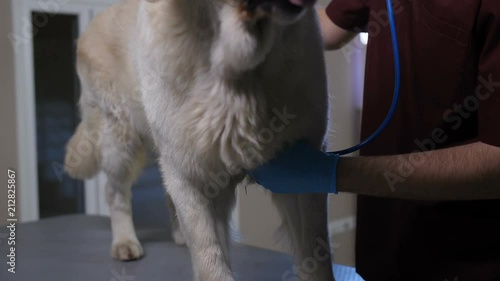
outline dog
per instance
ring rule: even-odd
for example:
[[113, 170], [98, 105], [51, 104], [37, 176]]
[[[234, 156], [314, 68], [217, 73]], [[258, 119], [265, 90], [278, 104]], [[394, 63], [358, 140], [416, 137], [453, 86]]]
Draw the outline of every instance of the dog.
[[[102, 170], [107, 176], [106, 193], [110, 208], [113, 237], [111, 255], [118, 260], [138, 259], [144, 254], [136, 235], [131, 217], [131, 186], [140, 174], [150, 151], [156, 151], [171, 208], [174, 240], [180, 244], [186, 243], [191, 253], [195, 281], [234, 281], [229, 260], [228, 220], [235, 203], [235, 187], [245, 178], [246, 172], [271, 159], [285, 146], [303, 139], [323, 149], [328, 120], [328, 95], [322, 42], [313, 0], [126, 0], [97, 15], [77, 43], [77, 70], [81, 81], [82, 91], [79, 103], [82, 119], [66, 148], [65, 169], [72, 178], [87, 179]], [[271, 194], [283, 221], [280, 228], [293, 252], [296, 265], [301, 268], [308, 262], [316, 264], [313, 271], [285, 277], [305, 281], [333, 281], [330, 248], [327, 226], [327, 194]], [[81, 150], [81, 142], [91, 143]]]

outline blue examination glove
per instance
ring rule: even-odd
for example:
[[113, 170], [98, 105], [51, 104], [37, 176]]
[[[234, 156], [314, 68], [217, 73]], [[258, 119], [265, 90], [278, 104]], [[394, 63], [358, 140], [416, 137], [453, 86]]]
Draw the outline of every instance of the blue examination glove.
[[337, 194], [336, 181], [337, 167], [339, 155], [321, 152], [312, 146], [303, 142], [299, 142], [279, 154], [274, 159], [248, 173], [256, 180], [256, 182], [275, 193], [332, 193]]

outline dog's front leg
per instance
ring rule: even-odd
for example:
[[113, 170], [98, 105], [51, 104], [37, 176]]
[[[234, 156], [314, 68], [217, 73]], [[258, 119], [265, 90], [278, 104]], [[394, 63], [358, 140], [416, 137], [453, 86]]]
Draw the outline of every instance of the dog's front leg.
[[194, 276], [196, 281], [234, 281], [230, 266], [229, 256], [229, 252], [228, 218], [235, 201], [235, 196], [233, 183], [226, 186], [204, 186], [196, 184], [191, 181], [184, 179], [178, 173], [172, 172], [174, 168], [169, 168], [162, 157], [161, 163], [166, 188], [171, 197], [177, 211], [180, 226], [184, 234], [192, 259]]
[[332, 269], [332, 258], [330, 250], [330, 246], [327, 223], [327, 194], [306, 194], [302, 195], [292, 194], [273, 194], [273, 199], [283, 220], [282, 230], [285, 237], [288, 241], [295, 258], [295, 267], [283, 273], [282, 278], [284, 280], [317, 281], [334, 281]]

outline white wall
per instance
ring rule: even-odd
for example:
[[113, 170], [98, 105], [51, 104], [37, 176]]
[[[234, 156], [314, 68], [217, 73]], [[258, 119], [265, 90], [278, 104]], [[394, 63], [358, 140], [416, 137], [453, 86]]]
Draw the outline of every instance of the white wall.
[[0, 225], [6, 224], [7, 215], [7, 168], [13, 169], [17, 168], [17, 134], [16, 129], [17, 127], [16, 116], [14, 68], [14, 60], [13, 49], [7, 35], [12, 31], [11, 1], [2, 0], [0, 3], [0, 92], [0, 130], [1, 128], [0, 138]]
[[[334, 151], [344, 149], [359, 143], [360, 112], [361, 113], [360, 105], [358, 101], [362, 93], [362, 84], [364, 73], [364, 46], [359, 44], [359, 38], [355, 38], [352, 43], [348, 45], [341, 50], [333, 52], [327, 52], [326, 56], [328, 73], [331, 95], [331, 113], [330, 125], [331, 131], [328, 137], [329, 145], [329, 151]], [[355, 261], [355, 237], [356, 195], [341, 193], [338, 196], [330, 195], [330, 233], [332, 236], [332, 244], [334, 248], [334, 257], [336, 263], [353, 266]], [[351, 54], [350, 50], [359, 50]], [[360, 46], [363, 49], [357, 49], [356, 46]]]

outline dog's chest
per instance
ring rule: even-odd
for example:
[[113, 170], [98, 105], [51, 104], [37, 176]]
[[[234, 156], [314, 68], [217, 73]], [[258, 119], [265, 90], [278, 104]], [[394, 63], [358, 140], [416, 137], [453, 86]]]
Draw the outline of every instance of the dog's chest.
[[[267, 160], [286, 142], [291, 142], [308, 135], [309, 125], [317, 120], [326, 120], [325, 109], [318, 110], [316, 105], [310, 100], [310, 96], [325, 96], [325, 88], [311, 89], [309, 83], [324, 85], [321, 75], [310, 75], [320, 77], [317, 82], [303, 76], [309, 69], [297, 70], [303, 67], [300, 59], [290, 56], [285, 48], [280, 48], [268, 55], [269, 61], [263, 64], [264, 71], [256, 70], [237, 78], [227, 79], [212, 69], [210, 63], [210, 44], [199, 40], [191, 41], [191, 37], [180, 36], [179, 38], [165, 38], [166, 45], [152, 45], [144, 49], [138, 64], [141, 71], [139, 75], [143, 88], [148, 88], [142, 93], [147, 116], [156, 142], [163, 154], [170, 154], [169, 158], [181, 165], [187, 170], [202, 166], [222, 167], [232, 173], [242, 169], [250, 169]], [[321, 142], [324, 132], [324, 125], [320, 123], [318, 133], [313, 137]]]
[[[293, 82], [278, 76], [250, 75], [235, 83], [220, 78], [209, 71], [203, 71], [204, 65], [190, 67], [196, 75], [174, 68], [163, 68], [164, 77], [158, 76], [150, 82], [159, 85], [150, 88], [165, 89], [161, 91], [148, 91], [145, 95], [146, 110], [157, 145], [163, 146], [166, 153], [175, 154], [178, 163], [189, 163], [183, 170], [193, 169], [197, 166], [205, 167], [209, 166], [213, 169], [224, 169], [234, 175], [243, 169], [251, 169], [269, 159], [286, 142], [291, 142], [303, 137], [314, 136], [310, 131], [317, 130], [309, 125], [325, 119], [324, 111], [316, 109], [318, 105], [308, 100], [311, 96], [300, 83], [295, 83], [301, 78], [293, 74], [283, 75]], [[320, 123], [319, 134], [312, 138], [321, 142], [324, 131]], [[182, 65], [181, 62], [170, 61], [175, 65]], [[186, 158], [199, 160], [186, 161]], [[179, 57], [178, 60], [191, 59]]]
[[[198, 157], [221, 163], [228, 171], [236, 172], [242, 169], [251, 169], [267, 160], [286, 142], [291, 142], [306, 135], [307, 123], [316, 112], [299, 103], [300, 98], [294, 99], [287, 98], [283, 95], [275, 93], [271, 96], [270, 89], [260, 80], [240, 87], [232, 87], [221, 82], [215, 83], [206, 92], [193, 89], [192, 97], [179, 107], [172, 124], [172, 128], [178, 129], [169, 136], [183, 141], [191, 152]], [[207, 85], [203, 85], [202, 89], [207, 89]]]

